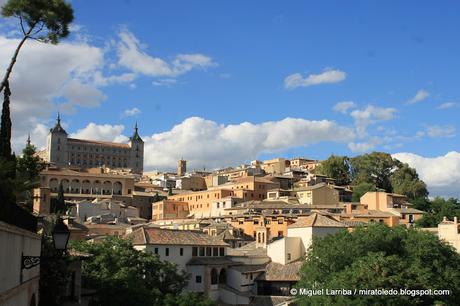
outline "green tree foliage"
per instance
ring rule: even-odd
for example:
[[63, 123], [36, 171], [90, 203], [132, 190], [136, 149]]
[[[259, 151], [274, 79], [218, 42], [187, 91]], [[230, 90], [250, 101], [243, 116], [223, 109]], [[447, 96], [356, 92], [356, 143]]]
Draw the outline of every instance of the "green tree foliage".
[[390, 228], [381, 224], [374, 224], [367, 228], [361, 227], [352, 232], [345, 231], [319, 239], [314, 240], [301, 271], [301, 280], [297, 283], [298, 288], [321, 289], [410, 289], [445, 289], [450, 290], [450, 295], [446, 296], [427, 295], [423, 296], [393, 296], [353, 295], [349, 296], [337, 295], [299, 296], [298, 305], [457, 305], [460, 298], [460, 256], [452, 247], [441, 241], [433, 234], [415, 229], [408, 229], [404, 227]]
[[342, 185], [347, 185], [351, 183], [351, 179], [350, 172], [351, 172], [349, 158], [345, 156], [341, 156], [331, 155], [328, 159], [322, 162], [320, 166], [315, 169], [315, 173], [325, 175], [336, 180], [336, 184], [341, 186]]
[[166, 306], [214, 306], [217, 304], [208, 298], [203, 297], [203, 296], [196, 293], [183, 293], [182, 295], [176, 296], [169, 294], [164, 298], [163, 305]]
[[371, 191], [376, 191], [378, 190], [374, 184], [370, 183], [364, 183], [361, 183], [353, 188], [352, 201], [355, 202], [360, 202], [360, 199], [366, 192]]
[[2, 7], [1, 13], [3, 17], [16, 17], [19, 21], [23, 36], [18, 45], [8, 66], [0, 87], [0, 93], [4, 88], [9, 78], [21, 48], [27, 39], [33, 39], [47, 43], [57, 44], [59, 40], [68, 36], [69, 32], [69, 26], [73, 19], [73, 10], [70, 4], [63, 0], [9, 0]]
[[16, 168], [17, 172], [17, 177], [31, 182], [38, 182], [40, 172], [44, 169], [44, 164], [38, 156], [35, 156], [36, 151], [36, 147], [28, 141], [25, 147], [22, 152], [22, 156], [17, 158], [17, 164]]
[[397, 165], [395, 161], [390, 154], [379, 152], [372, 152], [372, 153], [360, 155], [351, 159], [353, 184], [358, 185], [362, 183], [371, 183], [378, 188], [383, 189], [391, 193], [393, 189], [390, 178]]
[[403, 163], [396, 159], [392, 158], [390, 154], [382, 152], [374, 152], [350, 158], [345, 156], [338, 156], [332, 155], [319, 166], [315, 169], [315, 173], [322, 174], [335, 179], [337, 185], [346, 185], [351, 184], [355, 185], [353, 201], [359, 201], [359, 197], [363, 194], [362, 191], [381, 190], [403, 194], [412, 200], [427, 198], [428, 192], [425, 183], [419, 179], [417, 172], [407, 164]]
[[444, 216], [452, 220], [456, 216], [460, 219], [460, 200], [453, 198], [446, 199], [439, 197], [437, 197], [432, 200], [428, 200], [428, 205], [425, 205], [424, 210], [428, 212], [422, 218], [415, 223], [422, 227], [436, 227], [441, 222]]
[[[211, 304], [187, 304], [188, 298], [180, 295], [187, 282], [186, 274], [177, 271], [176, 265], [165, 261], [161, 261], [158, 256], [151, 253], [135, 250], [129, 241], [114, 237], [110, 237], [100, 242], [92, 243], [80, 241], [71, 243], [74, 249], [92, 254], [92, 257], [83, 262], [83, 275], [84, 287], [98, 289], [96, 305], [109, 305], [113, 306], [136, 305], [142, 306], [155, 305], [201, 305], [205, 306]], [[190, 295], [189, 298], [198, 301], [197, 297]]]
[[390, 178], [391, 183], [393, 190], [393, 192], [406, 195], [408, 198], [412, 199], [425, 198], [429, 195], [425, 183], [419, 179], [419, 177], [415, 169], [410, 167], [407, 163], [401, 163], [398, 169], [393, 172]]
[[16, 195], [16, 200], [19, 204], [25, 208], [30, 211], [32, 210], [32, 189], [39, 186], [39, 173], [43, 170], [44, 166], [39, 157], [35, 156], [36, 150], [35, 146], [32, 145], [28, 139], [26, 146], [23, 150], [22, 155], [16, 159], [16, 182], [17, 182], [15, 191]]

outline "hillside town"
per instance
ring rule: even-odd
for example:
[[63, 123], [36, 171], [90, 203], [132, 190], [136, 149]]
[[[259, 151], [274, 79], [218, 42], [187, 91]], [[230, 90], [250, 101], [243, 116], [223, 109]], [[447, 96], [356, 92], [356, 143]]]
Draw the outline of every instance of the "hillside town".
[[[288, 305], [294, 301], [291, 291], [300, 279], [300, 269], [314, 239], [337, 233], [344, 230], [351, 232], [356, 228], [378, 223], [393, 227], [412, 227], [426, 213], [415, 208], [405, 195], [380, 191], [369, 191], [362, 195], [358, 202], [352, 201], [353, 185], [339, 186], [334, 179], [315, 172], [322, 161], [306, 158], [256, 160], [247, 165], [211, 170], [188, 170], [186, 159], [178, 160], [176, 172], [142, 171], [143, 142], [136, 124], [128, 144], [69, 138], [58, 117], [48, 136], [47, 147], [35, 154], [45, 165], [39, 176], [40, 186], [33, 190], [33, 214], [42, 221], [56, 212], [56, 199], [63, 197], [65, 201], [63, 221], [70, 231], [70, 241], [97, 241], [112, 236], [130, 240], [135, 249], [154, 254], [161, 260], [171, 262], [190, 276], [185, 290], [198, 293], [222, 305]], [[450, 220], [444, 219], [437, 228], [428, 229], [460, 251], [460, 229], [457, 218]], [[76, 273], [72, 282], [76, 287], [72, 292], [77, 301], [82, 301], [81, 281]], [[29, 247], [39, 248], [39, 240], [33, 239]], [[18, 245], [17, 252], [28, 252]], [[84, 257], [92, 254], [79, 254]]]
[[457, 57], [460, 2], [450, 1], [363, 1], [359, 2], [329, 1], [145, 1], [0, 0], [0, 210], [0, 306], [317, 306], [370, 305], [459, 306], [460, 296], [460, 167], [458, 108]]

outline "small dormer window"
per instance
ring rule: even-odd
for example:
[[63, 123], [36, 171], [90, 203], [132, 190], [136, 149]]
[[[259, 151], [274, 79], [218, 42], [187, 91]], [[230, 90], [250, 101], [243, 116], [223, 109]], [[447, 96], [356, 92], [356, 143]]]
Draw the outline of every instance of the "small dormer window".
[[60, 143], [61, 143], [60, 139], [59, 137], [57, 142]]

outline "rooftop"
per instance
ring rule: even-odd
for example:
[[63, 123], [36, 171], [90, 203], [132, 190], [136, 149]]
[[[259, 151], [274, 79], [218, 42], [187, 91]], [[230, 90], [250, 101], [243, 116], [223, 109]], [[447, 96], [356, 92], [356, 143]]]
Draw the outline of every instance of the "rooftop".
[[287, 227], [292, 228], [314, 227], [340, 227], [342, 228], [347, 226], [344, 225], [344, 224], [329, 217], [318, 213], [312, 213], [309, 217], [300, 218], [294, 223]]
[[105, 146], [109, 146], [114, 147], [130, 149], [130, 145], [129, 144], [121, 143], [110, 142], [104, 141], [90, 140], [86, 140], [74, 138], [69, 138], [66, 140], [70, 143], [74, 143], [89, 144]]
[[141, 228], [135, 230], [129, 236], [133, 238], [132, 243], [135, 245], [144, 245], [149, 244], [158, 245], [191, 245], [214, 246], [225, 246], [229, 245], [217, 237], [210, 236], [204, 233], [198, 231], [152, 228], [141, 227]]
[[296, 281], [300, 280], [299, 272], [303, 262], [302, 260], [298, 260], [285, 265], [273, 262], [268, 263], [265, 268], [266, 272], [260, 275], [256, 280], [277, 281]]

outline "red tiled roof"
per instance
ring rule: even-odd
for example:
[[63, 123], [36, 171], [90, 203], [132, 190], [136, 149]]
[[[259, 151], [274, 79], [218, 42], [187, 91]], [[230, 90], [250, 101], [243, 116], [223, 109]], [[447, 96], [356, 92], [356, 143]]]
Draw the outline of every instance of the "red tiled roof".
[[299, 261], [292, 262], [285, 265], [273, 262], [270, 262], [265, 268], [266, 271], [257, 278], [258, 280], [275, 281], [297, 281], [300, 279], [299, 272], [302, 265], [304, 261], [298, 260]]
[[154, 244], [169, 245], [192, 245], [215, 246], [227, 246], [227, 243], [217, 237], [210, 236], [202, 232], [187, 230], [178, 230], [154, 228], [139, 228], [129, 235], [132, 237], [132, 243], [135, 245]]
[[294, 223], [287, 227], [291, 228], [315, 227], [346, 227], [345, 225], [331, 218], [317, 213], [314, 213], [309, 216], [305, 218], [300, 218]]

